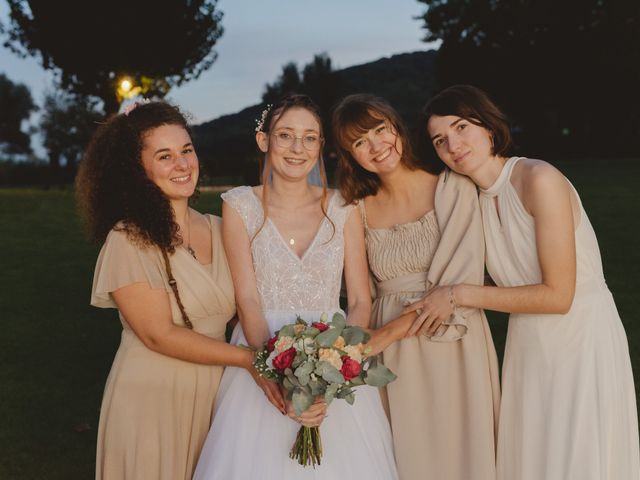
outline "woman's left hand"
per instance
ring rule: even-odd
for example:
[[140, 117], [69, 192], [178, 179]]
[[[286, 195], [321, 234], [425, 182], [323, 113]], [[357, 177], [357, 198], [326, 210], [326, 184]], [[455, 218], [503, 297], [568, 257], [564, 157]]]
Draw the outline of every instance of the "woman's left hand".
[[451, 302], [451, 294], [449, 286], [439, 286], [432, 289], [420, 300], [405, 307], [402, 313], [416, 312], [417, 316], [412, 325], [407, 332], [406, 337], [423, 334], [430, 336], [434, 335], [442, 323], [450, 317], [454, 312], [454, 308]]

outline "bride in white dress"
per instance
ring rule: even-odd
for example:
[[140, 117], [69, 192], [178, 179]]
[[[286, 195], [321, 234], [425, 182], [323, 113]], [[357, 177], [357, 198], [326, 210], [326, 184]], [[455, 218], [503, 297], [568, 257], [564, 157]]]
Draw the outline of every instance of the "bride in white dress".
[[[339, 297], [343, 266], [348, 296], [348, 323], [368, 327], [370, 302], [363, 230], [359, 215], [334, 191], [327, 191], [323, 170], [320, 166], [323, 187], [312, 186], [306, 178], [319, 159], [323, 143], [321, 122], [316, 105], [306, 96], [291, 95], [264, 113], [257, 129], [256, 140], [266, 159], [263, 187], [237, 187], [223, 195], [223, 238], [233, 278], [240, 322], [232, 337], [232, 343], [259, 346], [284, 324], [293, 323], [298, 315], [309, 322], [317, 320], [324, 311], [330, 316], [340, 310]], [[263, 480], [360, 478], [390, 480], [397, 479], [390, 429], [377, 389], [366, 385], [357, 388], [355, 404], [351, 406], [342, 400], [335, 400], [327, 409], [327, 415], [320, 427], [324, 451], [321, 465], [315, 468], [301, 466], [288, 455], [301, 424], [273, 407], [249, 374], [241, 369], [230, 367], [225, 370], [217, 395], [214, 419], [194, 475], [197, 480], [240, 480], [259, 479]], [[307, 414], [304, 419], [308, 424], [321, 420], [322, 415]]]

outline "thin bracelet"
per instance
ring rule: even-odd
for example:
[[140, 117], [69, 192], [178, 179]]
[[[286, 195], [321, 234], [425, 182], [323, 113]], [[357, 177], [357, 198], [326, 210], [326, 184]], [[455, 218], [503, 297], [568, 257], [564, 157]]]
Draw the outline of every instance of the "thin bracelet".
[[449, 302], [453, 310], [454, 315], [458, 306], [455, 298], [454, 291], [454, 285], [450, 286], [448, 292]]

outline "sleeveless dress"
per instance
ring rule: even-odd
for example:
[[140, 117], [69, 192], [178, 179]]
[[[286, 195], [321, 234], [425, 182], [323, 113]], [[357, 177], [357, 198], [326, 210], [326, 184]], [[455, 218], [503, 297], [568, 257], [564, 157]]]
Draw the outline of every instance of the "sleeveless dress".
[[[465, 335], [454, 341], [435, 341], [424, 336], [416, 336], [400, 340], [383, 351], [383, 362], [399, 376], [381, 392], [387, 399], [399, 475], [402, 480], [440, 479], [445, 480], [495, 480], [495, 426], [499, 401], [498, 370], [497, 359], [487, 320], [481, 310], [476, 310], [467, 316], [467, 329]], [[436, 212], [445, 202], [437, 194], [436, 209], [427, 213], [418, 221], [397, 225], [389, 229], [377, 229], [368, 227], [363, 201], [360, 206], [365, 226], [365, 235], [369, 264], [377, 292], [373, 305], [372, 327], [379, 327], [398, 316], [406, 304], [420, 299], [425, 294], [428, 273], [439, 247], [447, 250], [451, 245], [441, 245], [441, 230]], [[481, 227], [475, 186], [466, 178], [448, 172], [440, 175], [439, 188], [443, 187], [445, 175], [467, 193], [463, 201], [473, 203], [477, 217], [478, 252], [457, 251], [454, 258], [476, 256], [481, 280], [483, 268]], [[446, 222], [442, 222], [442, 232], [447, 243], [451, 238], [445, 235]], [[463, 258], [461, 269], [473, 268]], [[465, 216], [459, 211], [452, 216]]]
[[[390, 480], [397, 479], [390, 430], [377, 389], [365, 385], [357, 388], [355, 402], [352, 406], [341, 400], [335, 400], [329, 406], [327, 416], [320, 427], [324, 451], [321, 465], [315, 468], [300, 466], [288, 456], [300, 425], [275, 409], [246, 370], [230, 367], [225, 370], [216, 402], [216, 413], [194, 476], [198, 480], [234, 480], [343, 479], [360, 478]], [[340, 310], [339, 299], [344, 257], [344, 224], [352, 207], [344, 207], [342, 198], [335, 191], [328, 202], [327, 214], [334, 226], [326, 219], [322, 221], [314, 239], [301, 258], [294, 253], [268, 217], [263, 229], [253, 240], [251, 245], [257, 288], [260, 295], [264, 314], [271, 334], [286, 324], [293, 323], [298, 315], [309, 322], [318, 320], [324, 311], [331, 315]], [[262, 224], [263, 214], [261, 202], [250, 187], [236, 187], [222, 195], [223, 200], [240, 214], [250, 239]], [[248, 345], [239, 324], [232, 335], [232, 343]]]
[[[634, 385], [626, 336], [613, 299], [605, 283], [596, 236], [581, 204], [581, 217], [575, 231], [577, 270], [576, 290], [572, 306], [567, 314], [510, 314], [503, 366], [503, 388], [498, 447], [498, 472], [500, 480], [638, 480], [640, 476], [637, 416]], [[508, 160], [494, 185], [482, 191], [480, 197], [487, 248], [487, 269], [497, 286], [508, 287], [541, 283], [541, 274], [536, 248], [534, 219], [527, 213], [510, 181], [512, 169], [521, 158], [513, 157]], [[500, 213], [499, 217], [494, 200], [497, 196]]]
[[[107, 380], [101, 407], [97, 444], [96, 476], [97, 480], [133, 480], [146, 478], [162, 480], [191, 479], [211, 421], [215, 396], [224, 367], [197, 364], [166, 356], [148, 349], [131, 329], [124, 317], [120, 314], [122, 329], [121, 341]], [[183, 248], [177, 248], [175, 254], [169, 257], [182, 302], [196, 332], [224, 341], [226, 324], [235, 313], [234, 290], [220, 234], [220, 218], [209, 216], [212, 234], [212, 263], [204, 267]], [[141, 247], [131, 242], [123, 231], [111, 230], [97, 259], [90, 304], [104, 308], [117, 308], [110, 293], [130, 284], [147, 282], [153, 289], [163, 289], [168, 292], [174, 324], [183, 325], [182, 318], [167, 278], [161, 253], [158, 249]]]

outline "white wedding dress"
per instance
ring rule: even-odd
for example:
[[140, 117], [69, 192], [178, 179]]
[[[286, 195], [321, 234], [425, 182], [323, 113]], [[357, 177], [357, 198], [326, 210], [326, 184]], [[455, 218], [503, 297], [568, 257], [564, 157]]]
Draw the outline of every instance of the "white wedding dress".
[[[390, 428], [377, 389], [369, 386], [357, 387], [354, 406], [343, 400], [334, 400], [329, 406], [327, 416], [320, 427], [323, 449], [322, 465], [315, 467], [303, 467], [288, 457], [300, 425], [274, 408], [245, 369], [229, 367], [225, 370], [218, 392], [213, 421], [194, 475], [195, 480], [237, 480], [340, 479], [365, 478], [369, 480], [392, 480], [397, 478]], [[329, 201], [327, 214], [331, 221], [323, 220], [313, 241], [301, 258], [295, 254], [269, 219], [251, 244], [257, 287], [260, 294], [265, 317], [272, 334], [287, 323], [293, 323], [298, 315], [309, 322], [317, 320], [324, 311], [330, 315], [339, 310], [339, 297], [344, 257], [343, 227], [351, 207], [344, 207], [342, 198], [335, 191]], [[250, 187], [237, 187], [224, 194], [223, 199], [239, 213], [251, 239], [262, 225], [263, 213], [261, 202]], [[233, 344], [248, 344], [239, 324], [230, 339]]]

